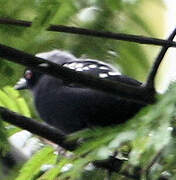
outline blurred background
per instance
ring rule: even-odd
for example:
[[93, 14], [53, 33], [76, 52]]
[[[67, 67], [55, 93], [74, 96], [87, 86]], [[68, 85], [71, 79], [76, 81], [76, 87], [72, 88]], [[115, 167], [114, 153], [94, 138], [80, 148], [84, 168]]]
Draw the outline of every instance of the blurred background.
[[[115, 65], [122, 73], [127, 75], [140, 81], [145, 82], [148, 73], [152, 64], [160, 49], [160, 47], [149, 45], [142, 45], [134, 43], [77, 35], [55, 32], [51, 32], [44, 30], [51, 24], [56, 24], [80, 27], [102, 31], [108, 31], [120, 33], [127, 33], [136, 35], [140, 35], [158, 38], [166, 38], [175, 27], [176, 7], [176, 3], [172, 0], [117, 0], [93, 0], [81, 1], [69, 0], [65, 1], [53, 0], [0, 0], [0, 18], [11, 18], [33, 22], [32, 28], [26, 28], [8, 25], [0, 25], [0, 43], [22, 50], [29, 53], [34, 54], [55, 49], [59, 49], [71, 52], [78, 57], [87, 57], [93, 59], [98, 59]], [[27, 116], [39, 119], [33, 107], [31, 95], [27, 92], [20, 92], [23, 98], [19, 98], [20, 94], [12, 90], [12, 88], [16, 82], [23, 74], [24, 67], [10, 62], [0, 60], [0, 105], [5, 106], [15, 111]], [[168, 52], [157, 76], [156, 83], [158, 91], [163, 92], [167, 87], [170, 81], [174, 79], [176, 75], [175, 49], [170, 49]], [[13, 127], [9, 134], [9, 136], [20, 130]]]
[[[35, 0], [29, 1], [25, 0], [3, 1], [0, 1], [0, 16], [24, 20], [33, 21], [34, 23], [31, 29], [4, 25], [0, 25], [0, 39], [1, 43], [20, 49], [33, 54], [40, 52], [56, 49], [60, 49], [68, 51], [72, 53], [77, 57], [84, 56], [95, 59], [99, 59], [105, 61], [116, 64], [122, 73], [144, 82], [150, 67], [160, 48], [149, 45], [142, 45], [114, 40], [103, 39], [99, 38], [53, 32], [44, 31], [49, 24], [60, 24], [72, 26], [81, 27], [98, 30], [135, 34], [136, 35], [142, 35], [160, 38], [165, 38], [173, 28], [173, 24], [174, 10], [173, 1], [151, 0], [146, 1], [142, 0], [121, 0], [117, 1], [113, 0], [91, 0], [84, 2], [69, 0], [65, 2], [41, 0]], [[1, 77], [0, 87], [7, 85], [13, 85], [21, 74], [23, 68], [8, 62], [1, 61], [0, 67]], [[162, 86], [166, 78], [166, 73], [162, 77], [161, 72], [156, 84]], [[167, 59], [167, 65], [163, 65], [166, 69], [169, 63]]]

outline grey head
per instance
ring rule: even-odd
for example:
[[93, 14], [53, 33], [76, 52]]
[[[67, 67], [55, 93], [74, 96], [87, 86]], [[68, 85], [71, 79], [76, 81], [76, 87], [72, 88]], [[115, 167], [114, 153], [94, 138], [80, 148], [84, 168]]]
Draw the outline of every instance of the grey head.
[[[44, 59], [47, 61], [50, 61], [55, 63], [61, 65], [65, 63], [68, 63], [72, 61], [77, 61], [77, 58], [68, 52], [64, 51], [56, 50], [52, 50], [52, 51], [40, 53], [36, 54], [36, 56]], [[27, 68], [24, 73], [23, 77], [18, 81], [14, 87], [17, 90], [29, 89], [33, 89], [33, 88], [39, 80], [43, 74], [41, 73], [28, 68]]]

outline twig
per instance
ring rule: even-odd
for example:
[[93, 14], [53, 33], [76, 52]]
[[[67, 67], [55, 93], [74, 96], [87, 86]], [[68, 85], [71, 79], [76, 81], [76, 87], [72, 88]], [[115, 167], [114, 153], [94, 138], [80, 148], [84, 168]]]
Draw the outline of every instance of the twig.
[[150, 171], [152, 167], [161, 155], [164, 149], [163, 147], [160, 151], [159, 149], [159, 152], [157, 152], [156, 156], [155, 156], [145, 169], [142, 170], [142, 173], [145, 174], [146, 174], [146, 179], [149, 180], [150, 180], [150, 176], [148, 175], [150, 175]]
[[[151, 72], [150, 72], [148, 77], [147, 80], [145, 87], [147, 87], [149, 89], [154, 89], [154, 80], [157, 72], [164, 56], [170, 46], [166, 45], [164, 46], [163, 46], [156, 59], [151, 69]], [[176, 34], [176, 29], [174, 29], [174, 30], [171, 34], [168, 39], [168, 41], [172, 41], [174, 38]]]
[[[124, 82], [122, 82], [120, 78], [118, 82], [103, 79], [87, 74], [85, 74], [81, 72], [77, 72], [73, 70], [45, 60], [41, 58], [37, 57], [34, 56], [19, 50], [0, 44], [0, 57], [4, 58], [11, 61], [28, 67], [33, 69], [50, 75], [68, 82], [80, 84], [87, 87], [95, 89], [121, 97], [141, 104], [144, 105], [155, 102], [154, 101], [154, 93], [156, 92], [150, 92], [144, 87], [139, 85], [139, 86], [130, 85]], [[46, 66], [39, 66], [44, 63], [45, 63]]]
[[[60, 32], [76, 34], [81, 35], [96, 37], [103, 38], [107, 38], [112, 39], [125, 41], [134, 42], [142, 44], [150, 44], [159, 46], [163, 46], [176, 47], [176, 42], [156, 38], [152, 38], [143, 36], [126, 34], [122, 33], [104, 32], [82, 28], [68, 26], [58, 25], [52, 25], [46, 30], [51, 31]], [[32, 22], [20, 20], [11, 19], [7, 18], [0, 18], [0, 24], [13, 25], [25, 27], [30, 27], [32, 24]]]
[[121, 160], [111, 156], [108, 158], [109, 159], [97, 161], [93, 163], [97, 168], [105, 169], [112, 173], [113, 172], [118, 172], [118, 174], [126, 177], [131, 179], [138, 180], [140, 179], [138, 178], [140, 178], [138, 174], [131, 174], [127, 172], [121, 172], [120, 169], [121, 169], [124, 162], [124, 160]]

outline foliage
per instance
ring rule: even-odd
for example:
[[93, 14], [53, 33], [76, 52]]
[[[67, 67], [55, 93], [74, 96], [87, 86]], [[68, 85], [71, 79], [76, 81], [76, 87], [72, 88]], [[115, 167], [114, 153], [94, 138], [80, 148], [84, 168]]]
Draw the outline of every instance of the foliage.
[[[42, 150], [43, 153], [40, 152], [31, 159], [23, 168], [20, 175], [21, 179], [26, 179], [27, 176], [30, 179], [35, 179], [43, 164], [56, 164], [52, 168], [42, 175], [39, 179], [55, 179], [59, 174], [59, 179], [64, 179], [70, 177], [73, 179], [89, 179], [91, 176], [99, 178], [96, 174], [101, 172], [101, 176], [107, 176], [105, 172], [97, 170], [93, 167], [89, 168], [91, 162], [108, 158], [117, 149], [124, 159], [127, 153], [129, 160], [125, 161], [122, 171], [130, 168], [133, 173], [136, 167], [140, 167], [143, 174], [143, 180], [148, 172], [148, 168], [152, 166], [151, 172], [149, 174], [150, 179], [157, 179], [162, 173], [167, 171], [168, 174], [175, 175], [175, 169], [173, 165], [176, 161], [176, 157], [174, 152], [175, 148], [175, 141], [174, 130], [172, 126], [174, 122], [175, 114], [176, 84], [173, 84], [165, 94], [158, 96], [158, 100], [156, 104], [149, 106], [145, 108], [133, 118], [124, 124], [112, 127], [98, 128], [91, 130], [86, 130], [73, 134], [69, 138], [69, 140], [78, 139], [81, 137], [85, 140], [81, 147], [74, 152], [74, 156], [69, 158], [63, 157], [59, 157], [57, 164], [55, 160], [51, 162], [52, 156], [55, 157], [51, 148]], [[114, 177], [121, 179], [124, 177], [116, 174]], [[45, 152], [48, 153], [46, 158]]]
[[[5, 107], [15, 112], [17, 112], [25, 116], [30, 117], [31, 115], [30, 111], [26, 102], [24, 99], [25, 98], [20, 97], [20, 96], [19, 92], [15, 91], [12, 87], [8, 86], [6, 86], [0, 89], [0, 106]], [[20, 131], [21, 129], [10, 124], [1, 120], [0, 123], [0, 135], [1, 133], [0, 140], [0, 147], [1, 155], [4, 156], [9, 150], [8, 141], [7, 143], [7, 138], [16, 133]]]
[[[18, 180], [30, 179], [34, 179], [41, 173], [42, 169], [49, 165], [55, 164], [57, 157], [55, 153], [54, 155], [54, 149], [46, 146], [46, 147], [41, 150], [32, 157], [23, 167], [20, 171], [20, 173], [18, 177], [15, 179]], [[43, 166], [42, 168], [41, 166], [42, 164]]]
[[[90, 37], [67, 34], [63, 33], [49, 32], [45, 30], [50, 24], [61, 24], [82, 27], [99, 30], [156, 36], [162, 33], [162, 25], [157, 26], [151, 25], [151, 21], [147, 20], [145, 11], [148, 4], [159, 7], [162, 6], [161, 0], [152, 1], [136, 0], [127, 1], [123, 0], [101, 0], [77, 1], [69, 0], [65, 1], [53, 0], [33, 0], [29, 1], [25, 0], [0, 0], [0, 17], [9, 17], [24, 20], [29, 20], [33, 22], [32, 28], [26, 28], [3, 25], [0, 26], [0, 43], [8, 45], [25, 51], [34, 54], [39, 52], [52, 50], [57, 48], [70, 51], [77, 56], [85, 56], [114, 63], [123, 73], [139, 80], [144, 81], [149, 70], [150, 65], [155, 53], [155, 48], [148, 47], [130, 43]], [[98, 128], [91, 130], [85, 130], [72, 135], [69, 139], [78, 139], [82, 137], [86, 139], [82, 146], [75, 151], [73, 156], [69, 158], [55, 155], [52, 147], [46, 147], [40, 151], [35, 155], [24, 165], [16, 179], [21, 180], [26, 179], [30, 180], [38, 179], [43, 180], [60, 178], [59, 179], [69, 178], [72, 179], [104, 179], [107, 175], [106, 171], [97, 169], [91, 167], [90, 162], [97, 160], [102, 160], [108, 158], [114, 151], [118, 150], [122, 159], [130, 159], [124, 162], [120, 172], [112, 174], [111, 179], [124, 179], [123, 172], [127, 170], [133, 175], [138, 166], [143, 173], [141, 179], [146, 179], [146, 177], [153, 180], [157, 179], [162, 173], [175, 179], [176, 170], [174, 166], [176, 162], [176, 156], [174, 151], [176, 147], [175, 140], [175, 124], [174, 120], [175, 116], [176, 86], [172, 85], [164, 95], [160, 95], [156, 104], [150, 106], [145, 108], [132, 119], [122, 125], [114, 127]], [[18, 92], [14, 91], [12, 87], [23, 72], [24, 67], [5, 61], [0, 60], [0, 105], [8, 108], [14, 111], [29, 117], [36, 117], [31, 107], [31, 99], [30, 95], [23, 92], [24, 100]], [[0, 145], [7, 145], [6, 137], [11, 135], [20, 130], [8, 124], [3, 122], [6, 128], [1, 127], [2, 121], [0, 121]], [[45, 172], [40, 169], [45, 164], [52, 164], [52, 168]], [[158, 14], [161, 14], [162, 10]]]
[[[142, 47], [127, 43], [123, 43], [120, 41], [116, 41], [104, 39], [60, 33], [52, 33], [44, 30], [51, 24], [61, 24], [82, 27], [99, 30], [147, 35], [154, 35], [154, 31], [150, 26], [151, 22], [143, 21], [144, 14], [138, 14], [137, 8], [141, 13], [142, 9], [142, 6], [147, 6], [147, 3], [143, 0], [138, 0], [123, 2], [123, 0], [117, 1], [112, 0], [110, 1], [105, 0], [99, 1], [99, 0], [83, 2], [76, 2], [71, 0], [65, 1], [51, 0], [53, 1], [43, 0], [37, 1], [17, 0], [13, 1], [7, 0], [4, 5], [4, 1], [0, 1], [0, 17], [10, 17], [23, 20], [29, 20], [33, 21], [33, 25], [30, 29], [26, 28], [3, 25], [1, 25], [0, 32], [0, 39], [1, 43], [24, 50], [31, 53], [36, 53], [56, 49], [56, 48], [70, 51], [78, 57], [83, 55], [91, 58], [95, 58], [116, 63], [124, 73], [140, 80], [144, 80], [149, 67], [150, 59], [153, 53], [151, 48], [147, 51]], [[21, 75], [23, 70], [21, 66], [4, 61], [1, 61], [0, 67], [1, 75], [0, 87], [7, 85], [13, 85]], [[159, 7], [162, 1], [158, 0], [152, 5], [156, 6], [156, 2]], [[131, 65], [135, 67], [135, 71], [132, 71]]]
[[[4, 107], [8, 107], [7, 108], [24, 115], [28, 117], [30, 117], [30, 112], [28, 108], [28, 106], [25, 101], [22, 97], [20, 97], [19, 93], [12, 88], [8, 86], [4, 87], [5, 88], [0, 89], [0, 106]], [[5, 147], [6, 150], [6, 147], [7, 146], [3, 146], [7, 144], [6, 139], [6, 137], [8, 137], [19, 131], [20, 131], [20, 129], [8, 123], [0, 121], [0, 135], [1, 133], [0, 140], [0, 148], [1, 148]], [[4, 128], [5, 126], [5, 130]]]
[[[148, 167], [152, 162], [155, 157], [157, 157], [158, 153], [163, 152], [159, 155], [164, 162], [169, 157], [165, 157], [162, 155], [169, 151], [173, 157], [173, 152], [175, 148], [174, 138], [171, 134], [173, 130], [171, 123], [173, 119], [175, 113], [176, 85], [174, 84], [168, 91], [165, 95], [158, 97], [158, 102], [145, 108], [132, 119], [122, 125], [115, 127], [111, 127], [99, 129], [83, 131], [76, 134], [70, 137], [72, 139], [81, 137], [88, 139], [80, 148], [75, 151], [76, 157], [85, 157], [82, 159], [78, 158], [74, 159], [74, 163], [73, 168], [69, 171], [68, 175], [79, 177], [85, 166], [90, 162], [97, 160], [101, 160], [107, 158], [112, 152], [121, 149], [122, 154], [126, 145], [131, 148], [129, 155], [129, 160], [125, 166], [132, 165], [133, 168], [138, 166], [143, 169], [145, 174]], [[155, 174], [162, 171], [167, 170], [167, 165], [162, 164], [162, 167], [153, 169], [152, 176], [156, 176]], [[169, 163], [176, 161], [174, 157], [173, 158]], [[159, 162], [157, 162], [157, 166], [161, 165], [159, 160]], [[175, 168], [171, 169], [168, 171], [175, 171]], [[81, 167], [78, 168], [78, 164], [80, 166], [81, 163]]]
[[[11, 87], [9, 86], [5, 86], [7, 87], [2, 88], [2, 90], [0, 90], [0, 106], [5, 107], [13, 111], [21, 114], [28, 117], [31, 117], [31, 114], [27, 104], [25, 100], [20, 96], [19, 92], [15, 90]], [[6, 122], [4, 122], [4, 125], [6, 129], [7, 135], [10, 136], [19, 131], [20, 131], [20, 129], [14, 126], [13, 126]]]

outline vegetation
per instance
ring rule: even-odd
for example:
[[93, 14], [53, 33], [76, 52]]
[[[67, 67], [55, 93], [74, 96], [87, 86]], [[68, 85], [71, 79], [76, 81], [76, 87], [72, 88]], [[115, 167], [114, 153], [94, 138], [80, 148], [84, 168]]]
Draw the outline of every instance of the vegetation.
[[[33, 22], [31, 28], [20, 27], [9, 25], [0, 25], [0, 43], [19, 49], [32, 54], [55, 49], [60, 49], [68, 51], [72, 53], [77, 57], [84, 56], [94, 59], [98, 59], [112, 63], [123, 73], [136, 79], [145, 82], [148, 73], [154, 58], [156, 56], [158, 48], [153, 46], [140, 45], [135, 43], [77, 35], [46, 31], [50, 24], [56, 24], [80, 27], [102, 31], [107, 31], [118, 32], [158, 37], [162, 35], [164, 25], [157, 22], [159, 17], [162, 22], [163, 5], [161, 0], [148, 0], [147, 2], [143, 0], [89, 0], [84, 2], [70, 0], [66, 1], [52, 0], [33, 0], [29, 1], [25, 0], [0, 0], [0, 17], [31, 21]], [[72, 135], [68, 138], [72, 141], [81, 137], [87, 140], [80, 147], [75, 150], [72, 156], [67, 157], [55, 154], [55, 149], [51, 146], [45, 146], [21, 167], [15, 168], [15, 172], [3, 178], [6, 179], [26, 180], [82, 179], [103, 179], [107, 178], [112, 179], [143, 179], [141, 180], [149, 179], [153, 180], [158, 179], [176, 179], [176, 155], [174, 151], [176, 147], [175, 140], [175, 118], [176, 86], [174, 82], [163, 95], [157, 95], [157, 103], [144, 108], [133, 118], [124, 124], [112, 127], [100, 128], [96, 128], [92, 130], [85, 130]], [[27, 92], [18, 92], [13, 90], [13, 86], [23, 72], [25, 67], [0, 59], [0, 105], [28, 117], [32, 117], [39, 120], [32, 103], [31, 95]], [[0, 146], [3, 152], [8, 151], [8, 143], [6, 139], [13, 134], [22, 130], [0, 120]], [[118, 151], [118, 162], [115, 166], [117, 171], [111, 173], [106, 169], [92, 167], [90, 162], [93, 162], [107, 159], [116, 152]], [[151, 14], [155, 13], [154, 17], [150, 20], [148, 10], [151, 6], [153, 8]], [[159, 77], [156, 84], [159, 84]]]

